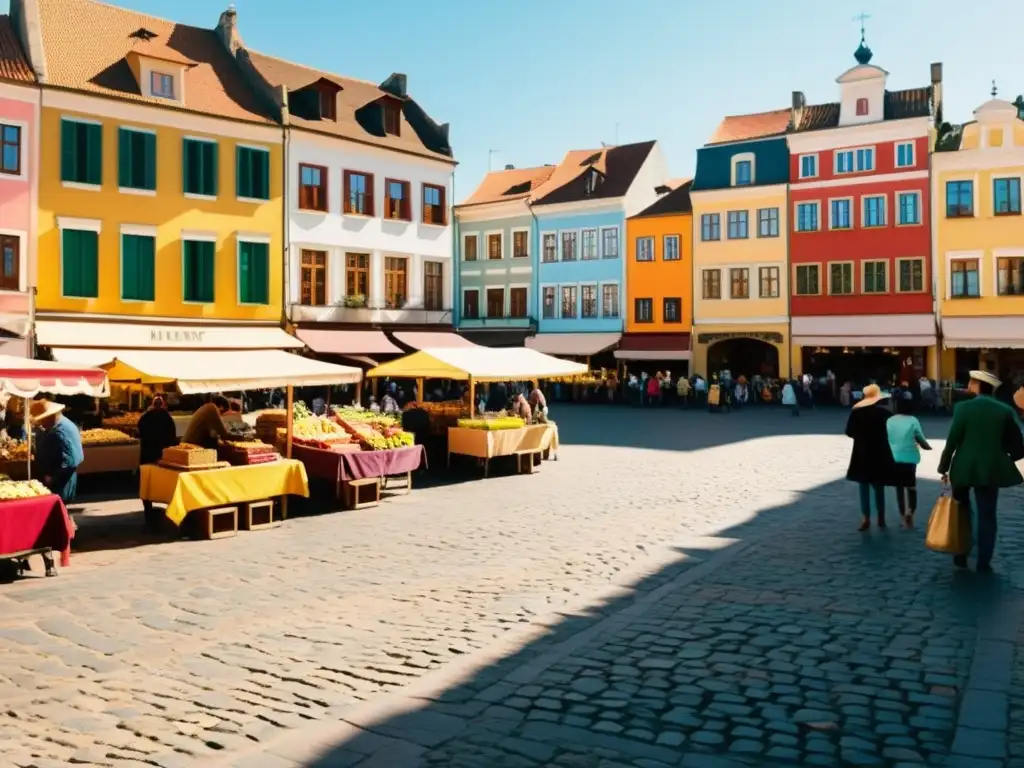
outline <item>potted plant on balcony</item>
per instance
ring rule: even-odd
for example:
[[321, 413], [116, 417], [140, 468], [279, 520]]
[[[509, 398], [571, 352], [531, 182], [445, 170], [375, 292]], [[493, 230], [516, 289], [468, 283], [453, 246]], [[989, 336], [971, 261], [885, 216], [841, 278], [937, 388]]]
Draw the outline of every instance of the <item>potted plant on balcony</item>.
[[343, 302], [345, 307], [354, 308], [362, 308], [366, 307], [367, 301], [366, 296], [361, 294], [355, 294], [351, 295], [345, 296]]

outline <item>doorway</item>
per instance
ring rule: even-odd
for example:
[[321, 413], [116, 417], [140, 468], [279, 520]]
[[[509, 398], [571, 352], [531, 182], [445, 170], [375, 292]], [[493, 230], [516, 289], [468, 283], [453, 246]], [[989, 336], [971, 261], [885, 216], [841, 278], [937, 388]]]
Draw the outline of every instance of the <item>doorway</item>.
[[729, 370], [734, 379], [742, 375], [748, 377], [758, 375], [764, 378], [779, 378], [779, 350], [772, 344], [754, 339], [741, 337], [719, 341], [708, 348], [708, 374], [712, 375], [724, 370]]

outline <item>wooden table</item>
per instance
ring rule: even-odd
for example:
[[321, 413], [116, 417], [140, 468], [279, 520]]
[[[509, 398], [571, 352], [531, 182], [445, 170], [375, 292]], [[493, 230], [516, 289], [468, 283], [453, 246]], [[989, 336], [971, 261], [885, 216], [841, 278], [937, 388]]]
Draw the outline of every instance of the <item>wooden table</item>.
[[493, 457], [512, 456], [516, 454], [527, 435], [534, 431], [541, 431], [545, 433], [541, 440], [542, 450], [546, 452], [558, 450], [557, 427], [553, 424], [537, 424], [516, 429], [496, 430], [470, 429], [454, 427], [448, 429], [447, 464], [451, 467], [451, 456], [455, 454], [471, 456], [482, 460], [484, 464], [484, 477], [489, 475], [489, 462]]

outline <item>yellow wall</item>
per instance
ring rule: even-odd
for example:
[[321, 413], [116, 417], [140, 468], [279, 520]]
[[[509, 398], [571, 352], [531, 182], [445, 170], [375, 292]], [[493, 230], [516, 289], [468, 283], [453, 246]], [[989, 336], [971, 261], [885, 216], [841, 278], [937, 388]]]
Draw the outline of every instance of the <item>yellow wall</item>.
[[[151, 124], [135, 119], [130, 121], [65, 109], [43, 108], [41, 119], [41, 145], [49, 149], [42, 153], [39, 190], [39, 278], [37, 309], [45, 311], [204, 319], [277, 321], [282, 317], [283, 241], [282, 152], [280, 130], [242, 126], [251, 135], [255, 129], [265, 131], [266, 140], [226, 138], [240, 130], [234, 122], [202, 118], [205, 124], [218, 132], [194, 130], [199, 119], [186, 114], [177, 119], [188, 128], [169, 127], [168, 110], [151, 110], [160, 117]], [[95, 299], [65, 298], [61, 297], [60, 270], [61, 239], [57, 217], [100, 220], [103, 226], [99, 238], [99, 296]], [[60, 124], [62, 116], [78, 117], [103, 123], [103, 165], [102, 188], [98, 191], [67, 188], [61, 182]], [[152, 302], [121, 301], [121, 225], [156, 226], [156, 300]], [[118, 192], [118, 127], [122, 125], [155, 130], [157, 137], [157, 186], [155, 196]], [[182, 231], [216, 233], [215, 303], [208, 305], [183, 303]], [[269, 305], [240, 305], [237, 300], [237, 234], [270, 236]], [[210, 201], [187, 199], [182, 192], [182, 148], [185, 135], [217, 139], [219, 146], [218, 200]], [[270, 201], [258, 204], [236, 200], [235, 155], [238, 143], [270, 149]]]
[[[692, 216], [688, 214], [665, 214], [627, 220], [627, 286], [629, 301], [627, 312], [626, 331], [632, 333], [655, 332], [671, 332], [690, 333], [693, 314], [692, 269]], [[636, 324], [632, 302], [637, 298], [652, 298], [653, 322]], [[663, 323], [663, 298], [682, 298], [681, 323]], [[654, 237], [655, 261], [636, 262], [637, 238]], [[680, 260], [664, 261], [664, 239], [665, 235], [678, 235], [680, 239]]]

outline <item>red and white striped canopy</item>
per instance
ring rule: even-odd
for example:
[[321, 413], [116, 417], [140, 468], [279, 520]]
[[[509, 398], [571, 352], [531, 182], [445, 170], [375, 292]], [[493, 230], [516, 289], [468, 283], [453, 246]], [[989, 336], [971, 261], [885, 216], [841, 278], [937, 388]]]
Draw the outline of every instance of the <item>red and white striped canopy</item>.
[[19, 397], [31, 398], [41, 393], [61, 395], [87, 395], [95, 397], [109, 397], [109, 386], [106, 371], [93, 367], [20, 358], [0, 355], [0, 390]]

